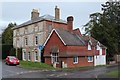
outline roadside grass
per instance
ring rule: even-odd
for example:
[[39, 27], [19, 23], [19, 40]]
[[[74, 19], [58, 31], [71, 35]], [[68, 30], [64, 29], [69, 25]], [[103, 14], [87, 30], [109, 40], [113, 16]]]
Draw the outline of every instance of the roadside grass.
[[115, 71], [111, 71], [107, 73], [104, 74], [109, 77], [109, 76], [112, 77], [116, 77], [120, 76], [120, 70], [113, 70]]
[[108, 65], [99, 65], [97, 66], [86, 66], [80, 67], [68, 68], [63, 68], [60, 70], [66, 71], [79, 70], [87, 70], [99, 67], [103, 67]]
[[37, 62], [25, 61], [20, 61], [20, 63], [19, 67], [25, 68], [36, 69], [41, 69], [54, 70], [54, 68], [50, 65], [48, 65], [44, 63]]
[[65, 71], [69, 71], [82, 70], [91, 69], [95, 67], [91, 66], [86, 66], [84, 67], [80, 67], [68, 68], [62, 68], [61, 70]]
[[68, 71], [82, 70], [87, 70], [99, 67], [103, 67], [108, 65], [106, 65], [92, 66], [85, 66], [81, 67], [67, 68], [54, 68], [53, 66], [43, 63], [38, 62], [24, 61], [20, 60], [20, 65], [18, 65], [19, 67], [33, 69], [42, 69], [51, 70], [55, 70]]

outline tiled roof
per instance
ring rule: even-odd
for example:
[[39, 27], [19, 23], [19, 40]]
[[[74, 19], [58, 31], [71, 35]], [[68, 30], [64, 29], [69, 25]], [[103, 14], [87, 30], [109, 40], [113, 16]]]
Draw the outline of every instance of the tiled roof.
[[[98, 42], [99, 41], [93, 38], [94, 37], [86, 36], [82, 36], [82, 40], [83, 38], [86, 44], [87, 45], [89, 41], [90, 39], [92, 43], [92, 46], [96, 46]], [[107, 48], [102, 44], [100, 42], [100, 47], [102, 47]]]
[[62, 39], [65, 43], [66, 45], [75, 46], [84, 46], [85, 44], [84, 40], [79, 36], [76, 34], [66, 30], [60, 29], [56, 29], [56, 30]]
[[56, 17], [46, 14], [48, 15], [44, 15], [40, 17], [33, 19], [30, 20], [19, 25], [18, 25], [12, 29], [14, 29], [19, 28], [24, 26], [32, 24], [43, 20], [47, 20], [55, 22], [64, 23], [66, 24], [66, 21], [62, 20], [63, 19], [57, 20], [54, 18]]

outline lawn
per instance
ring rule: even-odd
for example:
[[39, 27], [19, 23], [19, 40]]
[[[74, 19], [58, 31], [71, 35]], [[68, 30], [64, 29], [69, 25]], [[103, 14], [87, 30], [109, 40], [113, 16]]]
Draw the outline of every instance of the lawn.
[[44, 63], [36, 62], [24, 61], [20, 61], [20, 63], [19, 67], [27, 68], [36, 69], [41, 69], [54, 70], [54, 68], [50, 65], [48, 65]]

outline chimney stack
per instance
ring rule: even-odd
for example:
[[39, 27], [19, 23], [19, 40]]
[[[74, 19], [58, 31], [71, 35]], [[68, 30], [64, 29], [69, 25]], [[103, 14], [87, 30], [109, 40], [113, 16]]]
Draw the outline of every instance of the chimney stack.
[[73, 29], [73, 19], [74, 21], [73, 16], [69, 16], [68, 18], [67, 16], [67, 29], [70, 31], [74, 30]]
[[60, 18], [60, 10], [56, 5], [55, 7], [55, 20], [59, 20]]
[[34, 19], [39, 17], [39, 11], [37, 9], [33, 9], [31, 13], [31, 19]]

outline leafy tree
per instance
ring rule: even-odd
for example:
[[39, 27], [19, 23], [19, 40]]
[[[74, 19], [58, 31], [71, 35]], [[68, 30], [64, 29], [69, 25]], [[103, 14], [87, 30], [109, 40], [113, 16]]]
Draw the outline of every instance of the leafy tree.
[[13, 24], [14, 23], [9, 23], [6, 29], [3, 31], [2, 36], [2, 57], [3, 59], [7, 57], [5, 56], [8, 56], [10, 53], [10, 51], [13, 47], [13, 32], [12, 28], [17, 25], [15, 23]]
[[11, 45], [13, 44], [13, 32], [12, 28], [17, 25], [15, 24], [17, 23], [12, 24], [14, 23], [9, 23], [6, 29], [3, 31], [2, 36], [2, 44]]
[[120, 25], [120, 1], [118, 2], [107, 2], [104, 4], [102, 4], [102, 11], [104, 12], [100, 13], [94, 13], [90, 15], [90, 21], [86, 24], [84, 25], [86, 33], [86, 34], [91, 36], [98, 40], [106, 46], [107, 46], [107, 54], [108, 52], [107, 56], [109, 57], [113, 57], [116, 54], [120, 54], [120, 27], [119, 29]]

